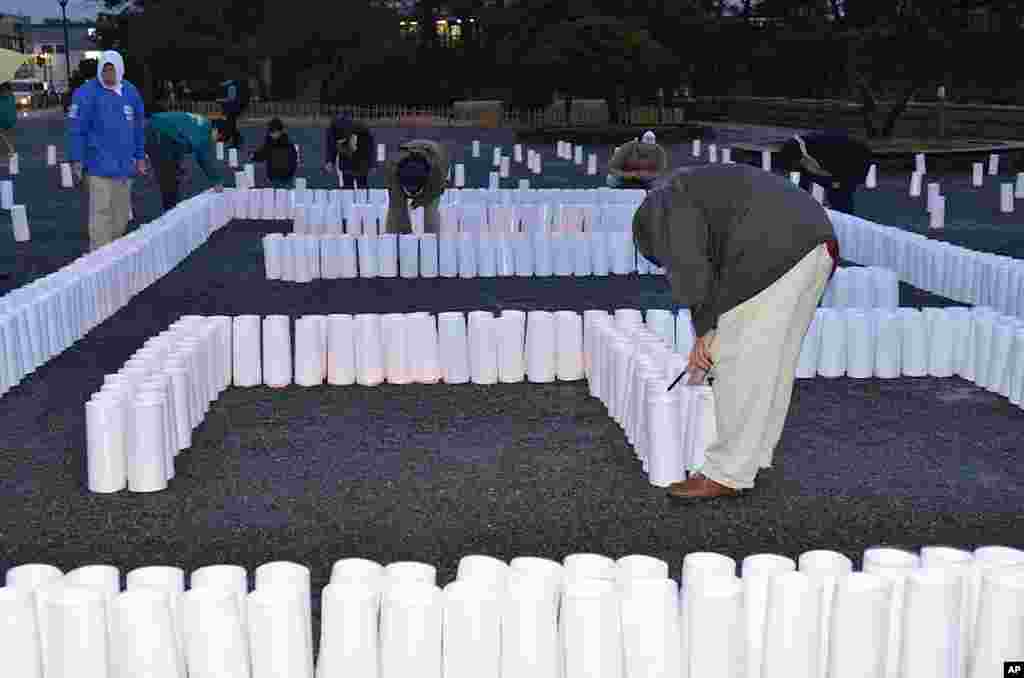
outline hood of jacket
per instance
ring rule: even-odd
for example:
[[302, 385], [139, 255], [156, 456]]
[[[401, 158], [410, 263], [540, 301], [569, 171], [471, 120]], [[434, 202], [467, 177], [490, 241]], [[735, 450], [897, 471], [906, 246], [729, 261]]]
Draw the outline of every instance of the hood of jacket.
[[[125, 69], [122, 56], [116, 51], [112, 50], [108, 50], [103, 52], [97, 64], [97, 74], [96, 78], [103, 87], [116, 90], [120, 94], [122, 89]], [[108, 63], [114, 66], [116, 77], [116, 82], [114, 86], [108, 88], [102, 80], [102, 72], [106, 64]]]

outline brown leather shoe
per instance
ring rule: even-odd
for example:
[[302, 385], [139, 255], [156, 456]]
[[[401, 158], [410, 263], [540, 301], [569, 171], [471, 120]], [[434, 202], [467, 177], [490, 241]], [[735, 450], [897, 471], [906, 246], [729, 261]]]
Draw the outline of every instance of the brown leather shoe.
[[735, 497], [739, 495], [739, 491], [712, 480], [698, 473], [691, 476], [687, 481], [670, 484], [668, 491], [669, 496], [674, 499], [709, 499], [721, 497]]

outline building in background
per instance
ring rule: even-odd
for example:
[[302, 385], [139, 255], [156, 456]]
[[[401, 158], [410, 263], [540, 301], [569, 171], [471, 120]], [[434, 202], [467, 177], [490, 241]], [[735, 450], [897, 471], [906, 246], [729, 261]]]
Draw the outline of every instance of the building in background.
[[27, 29], [31, 22], [30, 17], [4, 14], [0, 14], [0, 48], [8, 49], [19, 52], [27, 52]]
[[[48, 19], [41, 23], [25, 26], [25, 51], [35, 55], [36, 59], [18, 71], [18, 77], [23, 79], [32, 78], [42, 80], [50, 91], [66, 93], [68, 89], [68, 78], [63, 25], [59, 19]], [[101, 54], [96, 41], [96, 28], [93, 22], [68, 22], [68, 28], [70, 67], [73, 75], [82, 61], [88, 59], [98, 59]]]

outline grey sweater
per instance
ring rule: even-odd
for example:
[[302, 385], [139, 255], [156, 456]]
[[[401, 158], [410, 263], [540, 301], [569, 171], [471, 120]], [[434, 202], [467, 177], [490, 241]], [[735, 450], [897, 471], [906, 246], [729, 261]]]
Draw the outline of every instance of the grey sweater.
[[781, 177], [744, 164], [685, 167], [657, 181], [634, 216], [633, 231], [638, 250], [646, 257], [662, 264], [667, 270], [675, 302], [691, 309], [695, 332], [699, 337], [716, 327], [719, 317], [772, 285], [817, 246], [836, 237], [826, 211], [811, 195]]

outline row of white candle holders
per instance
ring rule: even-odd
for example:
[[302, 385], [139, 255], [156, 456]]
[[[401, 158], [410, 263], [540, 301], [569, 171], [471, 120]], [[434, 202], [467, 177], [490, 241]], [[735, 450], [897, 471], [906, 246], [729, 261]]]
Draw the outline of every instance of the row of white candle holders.
[[[345, 385], [498, 383], [570, 381], [591, 377], [590, 392], [608, 405], [612, 418], [623, 425], [653, 484], [663, 486], [685, 478], [685, 473], [700, 468], [706, 447], [715, 441], [714, 402], [708, 387], [677, 386], [671, 393], [661, 383], [682, 373], [694, 340], [689, 311], [647, 310], [619, 309], [610, 317], [606, 311], [504, 311], [497, 318], [489, 312], [412, 313], [306, 316], [296, 319], [294, 333], [288, 316], [187, 316], [144, 344], [118, 373], [105, 376], [103, 387], [86, 403], [88, 487], [92, 492], [163, 491], [174, 476], [174, 457], [191, 446], [191, 434], [207, 414], [211, 403], [228, 387]], [[901, 376], [963, 377], [1024, 407], [1024, 323], [985, 308], [871, 310], [818, 308], [802, 346], [796, 377], [894, 378]], [[592, 323], [604, 318], [608, 347], [600, 359], [593, 356]], [[594, 369], [621, 370], [635, 357], [657, 367], [635, 372], [602, 372], [606, 381], [593, 380]], [[608, 374], [618, 375], [610, 387]]]
[[[765, 552], [736, 559], [713, 551], [685, 554], [677, 585], [665, 560], [637, 553], [616, 559], [597, 553], [573, 553], [558, 561], [529, 555], [505, 561], [482, 553], [461, 557], [454, 580], [440, 587], [435, 566], [415, 560], [383, 564], [355, 556], [334, 561], [328, 584], [319, 592], [320, 626], [313, 629], [313, 577], [309, 567], [290, 561], [271, 561], [255, 568], [252, 592], [246, 568], [228, 564], [206, 565], [190, 572], [164, 564], [127, 571], [123, 590], [120, 567], [107, 564], [88, 565], [66, 572], [51, 564], [23, 564], [7, 570], [0, 598], [5, 673], [13, 678], [330, 678], [337, 675], [358, 678], [620, 678], [901, 678], [985, 678], [1002, 675], [1005, 658], [1024, 656], [1024, 551], [1004, 546], [982, 546], [973, 550], [927, 545], [918, 551], [881, 546], [864, 550], [860, 571], [844, 554], [824, 549], [807, 551], [795, 558]], [[312, 641], [319, 631], [319, 652]]]
[[1005, 314], [1024, 318], [1024, 261], [1011, 257], [975, 251], [898, 228], [881, 225], [854, 216], [832, 211], [830, 213], [843, 258], [865, 266], [879, 266], [896, 272], [900, 279], [920, 289], [963, 303], [993, 307]]
[[[123, 238], [83, 257], [55, 272], [0, 297], [0, 331], [5, 346], [0, 363], [0, 396], [51, 358], [65, 350], [97, 324], [124, 306], [133, 296], [158, 279], [206, 241], [208, 234], [236, 217], [230, 191], [219, 196], [209, 192], [189, 198], [154, 221], [145, 224]], [[1019, 260], [969, 250], [829, 210], [844, 257], [863, 265], [878, 266], [895, 271], [901, 279], [915, 286], [964, 303], [992, 306], [1004, 313], [1024, 318], [1024, 283]], [[55, 305], [70, 312], [60, 315], [64, 329], [43, 335], [39, 329], [29, 331], [29, 323], [57, 324], [56, 317], [49, 309]], [[489, 191], [456, 191], [463, 194], [490, 195]], [[45, 347], [37, 342], [46, 335], [49, 342]]]
[[[638, 252], [629, 231], [595, 232], [576, 232], [485, 234], [462, 233], [437, 235], [433, 234], [333, 235], [319, 236], [273, 233], [262, 237], [266, 279], [305, 283], [315, 280], [388, 277], [415, 278], [455, 277], [604, 276], [636, 273], [662, 275], [665, 270], [655, 266]], [[822, 306], [843, 308], [898, 308], [900, 282], [894, 273], [879, 267], [849, 267], [838, 269], [826, 288]]]
[[[477, 233], [610, 231], [631, 230], [636, 207], [631, 204], [560, 203], [511, 205], [497, 204], [470, 203], [439, 207], [440, 233], [468, 232]], [[388, 205], [328, 203], [315, 203], [311, 205], [298, 205], [294, 207], [293, 231], [298, 234], [316, 235], [335, 234], [363, 235], [384, 233], [389, 209]], [[413, 232], [423, 232], [424, 211], [421, 207], [410, 212]], [[260, 208], [271, 215], [279, 209], [269, 201], [277, 197], [269, 192], [260, 195], [269, 202]]]
[[[639, 311], [620, 309], [612, 315], [597, 310], [584, 312], [585, 362], [591, 395], [603, 401], [613, 419], [621, 425], [652, 485], [663, 486], [685, 479], [685, 474], [702, 468], [705, 451], [716, 441], [715, 405], [712, 389], [706, 385], [668, 387], [685, 370], [694, 335], [688, 313], [683, 310], [673, 324], [665, 311], [648, 310], [646, 322]], [[875, 310], [819, 308], [803, 341], [796, 378], [828, 377], [875, 378], [960, 376], [1008, 399], [1017, 407], [1024, 407], [1024, 322], [981, 308]], [[670, 330], [674, 323], [677, 333], [674, 343]]]
[[51, 273], [0, 297], [0, 395], [4, 394], [48, 361], [61, 353], [130, 302], [133, 297], [164, 276], [204, 243], [212, 232], [228, 223], [231, 219], [224, 209], [228, 205], [211, 192], [185, 201], [156, 220], [143, 225], [116, 241], [85, 255]]
[[305, 283], [315, 280], [388, 277], [415, 278], [456, 277], [467, 278], [504, 276], [597, 276], [665, 273], [638, 253], [630, 231], [578, 232], [485, 234], [459, 233], [438, 236], [434, 234], [326, 235], [269, 234], [262, 239], [266, 279]]
[[[129, 359], [118, 373], [107, 375], [101, 388], [86, 405], [88, 487], [92, 492], [150, 492], [164, 490], [174, 475], [174, 457], [191, 446], [191, 436], [217, 398], [229, 386], [251, 387], [261, 385], [280, 388], [294, 383], [301, 386], [432, 383], [461, 384], [572, 381], [584, 379], [582, 315], [574, 312], [505, 311], [497, 318], [488, 312], [387, 314], [306, 316], [296, 319], [293, 334], [289, 316], [184, 317], [150, 340]], [[661, 324], [675, 324], [676, 318], [665, 310]]]

